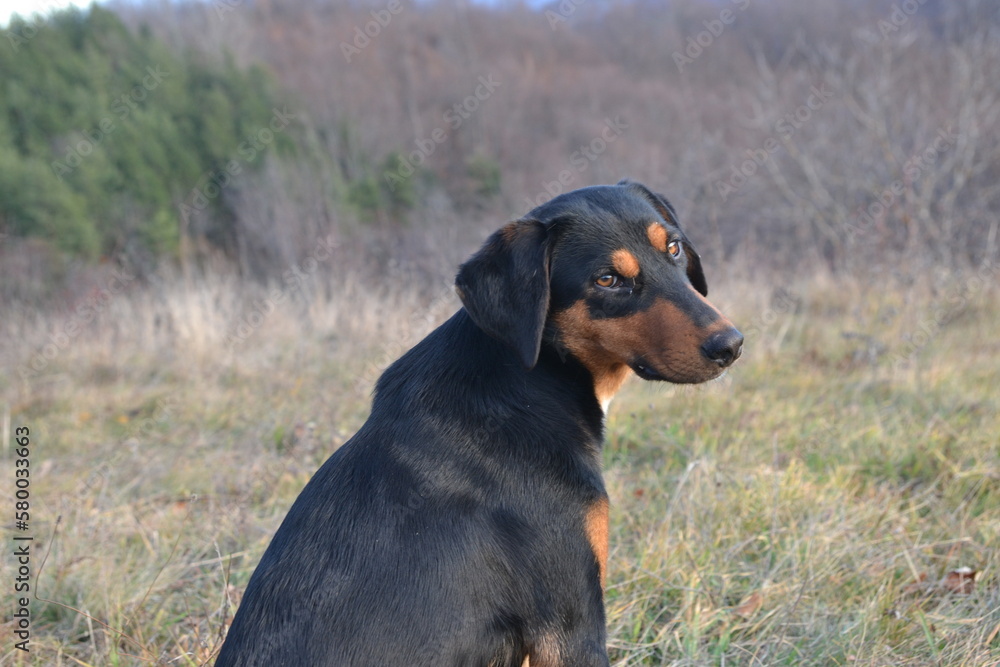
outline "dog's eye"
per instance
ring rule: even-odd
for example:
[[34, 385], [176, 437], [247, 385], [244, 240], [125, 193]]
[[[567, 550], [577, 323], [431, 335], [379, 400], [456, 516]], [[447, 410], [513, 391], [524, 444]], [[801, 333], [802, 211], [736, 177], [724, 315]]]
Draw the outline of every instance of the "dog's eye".
[[673, 241], [667, 245], [667, 251], [670, 255], [676, 259], [680, 256], [681, 252], [681, 244], [677, 241]]
[[595, 284], [603, 288], [614, 288], [622, 285], [623, 283], [621, 278], [613, 274], [605, 274], [595, 280]]

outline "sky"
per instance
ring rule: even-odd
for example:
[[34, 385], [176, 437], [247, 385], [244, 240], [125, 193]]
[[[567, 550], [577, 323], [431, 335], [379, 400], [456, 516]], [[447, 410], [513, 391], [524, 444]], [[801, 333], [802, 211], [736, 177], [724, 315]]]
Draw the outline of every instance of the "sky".
[[62, 8], [71, 5], [85, 7], [90, 5], [92, 0], [0, 0], [0, 26], [6, 26], [12, 14], [16, 13], [27, 18], [36, 12], [46, 16], [50, 10]]

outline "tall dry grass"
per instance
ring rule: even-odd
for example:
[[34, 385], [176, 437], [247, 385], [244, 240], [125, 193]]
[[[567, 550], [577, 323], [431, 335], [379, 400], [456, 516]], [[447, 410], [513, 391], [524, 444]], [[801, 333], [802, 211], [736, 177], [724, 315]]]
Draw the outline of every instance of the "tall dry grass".
[[[759, 664], [988, 665], [1000, 658], [997, 556], [1000, 551], [1000, 471], [995, 287], [994, 273], [853, 279], [828, 273], [797, 279], [732, 266], [708, 268], [713, 299], [747, 334], [747, 354], [724, 380], [694, 389], [630, 382], [610, 412], [604, 462], [613, 506], [608, 611], [614, 665]], [[286, 295], [236, 347], [230, 336], [270, 292], [232, 278], [181, 279], [119, 295], [35, 378], [4, 375], [0, 400], [13, 425], [30, 424], [36, 442], [32, 463], [36, 553], [51, 550], [37, 583], [34, 623], [33, 654], [15, 653], [5, 624], [2, 660], [12, 664], [208, 664], [259, 557], [291, 502], [320, 463], [361, 425], [367, 414], [369, 389], [382, 368], [458, 307], [451, 290], [374, 286], [325, 268], [313, 274], [311, 288]], [[65, 317], [7, 312], [0, 358], [7, 369], [24, 364]], [[971, 593], [950, 591], [941, 582], [961, 566], [978, 573]]]

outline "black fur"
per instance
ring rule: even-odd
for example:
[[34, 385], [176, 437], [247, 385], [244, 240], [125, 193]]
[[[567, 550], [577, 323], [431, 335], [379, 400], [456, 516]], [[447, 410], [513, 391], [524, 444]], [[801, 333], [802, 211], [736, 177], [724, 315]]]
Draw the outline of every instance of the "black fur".
[[[597, 186], [562, 195], [496, 234], [459, 271], [457, 283], [464, 307], [387, 369], [377, 384], [370, 417], [357, 434], [331, 456], [308, 483], [282, 523], [250, 581], [216, 665], [222, 667], [278, 666], [383, 667], [519, 667], [528, 653], [558, 655], [558, 662], [537, 661], [537, 667], [607, 667], [603, 597], [597, 560], [582, 528], [587, 508], [606, 497], [601, 471], [603, 416], [588, 368], [555, 344], [559, 333], [545, 327], [547, 314], [580, 298], [602, 251], [637, 241], [651, 218], [677, 225], [668, 203], [639, 184], [625, 182], [617, 186]], [[665, 268], [664, 284], [687, 277], [700, 292], [707, 291], [697, 254], [690, 248], [687, 267]]]
[[[627, 186], [640, 193], [653, 205], [664, 219], [674, 225], [679, 227], [675, 211], [664, 195], [653, 192], [641, 184], [626, 179], [618, 183], [622, 186]], [[693, 287], [704, 296], [708, 296], [708, 286], [702, 269], [700, 257], [690, 242], [685, 237], [682, 241], [688, 261], [686, 273]]]

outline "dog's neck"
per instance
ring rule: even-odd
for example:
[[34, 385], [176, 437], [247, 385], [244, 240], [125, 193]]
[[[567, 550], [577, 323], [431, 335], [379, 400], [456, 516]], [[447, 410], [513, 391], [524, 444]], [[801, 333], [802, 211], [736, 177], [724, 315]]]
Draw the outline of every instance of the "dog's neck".
[[[420, 401], [426, 407], [467, 414], [472, 418], [478, 414], [482, 420], [493, 421], [499, 413], [519, 414], [529, 410], [553, 410], [582, 426], [586, 426], [591, 438], [602, 442], [605, 410], [595, 394], [591, 374], [576, 358], [547, 341], [543, 341], [536, 366], [526, 371], [514, 350], [482, 331], [462, 309], [388, 368], [376, 385], [375, 402], [391, 402], [398, 411], [409, 401]], [[418, 368], [436, 370], [434, 377], [414, 370]], [[478, 397], [476, 405], [467, 401], [474, 396]], [[488, 397], [487, 405], [481, 404], [483, 395]]]

